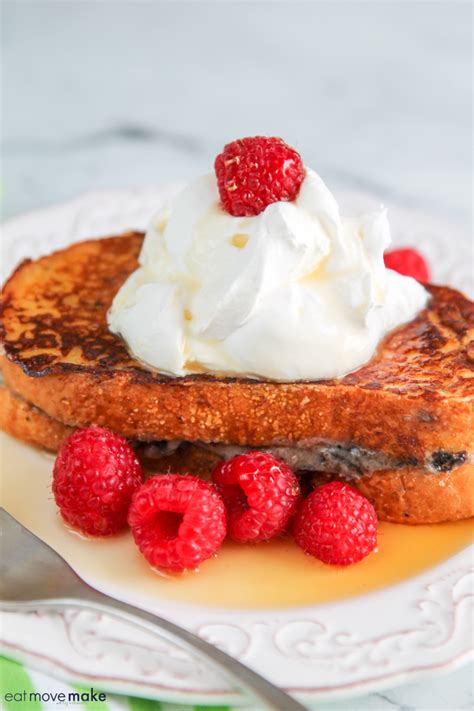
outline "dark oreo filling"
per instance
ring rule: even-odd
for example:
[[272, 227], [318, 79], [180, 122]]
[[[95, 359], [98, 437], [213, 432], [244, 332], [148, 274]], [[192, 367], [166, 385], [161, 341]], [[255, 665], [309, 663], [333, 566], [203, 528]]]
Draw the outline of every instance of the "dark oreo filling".
[[467, 452], [447, 452], [443, 450], [439, 450], [434, 452], [430, 459], [431, 468], [438, 472], [449, 472], [455, 467], [460, 465], [466, 462], [467, 456]]
[[[195, 442], [193, 444], [227, 459], [251, 449], [257, 449], [268, 452], [285, 461], [296, 471], [333, 473], [348, 479], [353, 479], [377, 471], [400, 469], [411, 466], [424, 468], [427, 474], [446, 473], [466, 462], [469, 458], [466, 452], [447, 452], [440, 449], [421, 461], [415, 457], [398, 458], [387, 455], [382, 452], [363, 448], [350, 443], [346, 444], [319, 441], [307, 446], [276, 445], [256, 447], [248, 447], [228, 444]], [[178, 440], [169, 442], [156, 442], [146, 445], [148, 456], [159, 458], [173, 453], [182, 443]]]

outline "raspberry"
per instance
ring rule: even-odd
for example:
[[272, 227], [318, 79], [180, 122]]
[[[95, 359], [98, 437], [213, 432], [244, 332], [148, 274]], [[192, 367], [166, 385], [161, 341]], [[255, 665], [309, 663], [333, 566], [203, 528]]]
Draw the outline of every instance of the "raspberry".
[[361, 560], [375, 549], [377, 540], [377, 518], [372, 504], [354, 488], [345, 483], [334, 481], [317, 488], [304, 500], [295, 518], [293, 532], [296, 543], [307, 553], [326, 563], [337, 565], [348, 565]]
[[410, 248], [390, 250], [384, 256], [385, 266], [403, 275], [412, 277], [420, 282], [425, 283], [430, 282], [430, 272], [428, 264], [422, 255], [414, 249]]
[[54, 465], [52, 487], [55, 500], [65, 521], [73, 527], [91, 536], [105, 536], [113, 534], [126, 527], [127, 513], [133, 492], [139, 487], [143, 480], [142, 470], [134, 451], [126, 440], [104, 428], [91, 427], [75, 431], [61, 446]]
[[212, 477], [221, 492], [227, 508], [229, 536], [237, 542], [255, 542], [267, 540], [283, 532], [296, 508], [301, 496], [298, 480], [290, 467], [270, 454], [257, 451], [253, 451], [234, 457], [228, 461], [221, 463], [215, 468]]
[[154, 476], [146, 481], [134, 495], [129, 512], [128, 519], [135, 541], [143, 555], [152, 566], [176, 572], [180, 572], [189, 568], [194, 569], [203, 561], [215, 554], [226, 536], [226, 517], [224, 504], [214, 485], [193, 475], [164, 474]]
[[221, 153], [216, 157], [214, 166], [222, 205], [227, 212], [234, 216], [248, 216], [257, 215], [272, 203], [280, 201], [290, 201], [295, 200], [304, 177], [304, 167], [297, 151], [285, 144], [281, 138], [257, 136], [240, 139], [226, 145]]

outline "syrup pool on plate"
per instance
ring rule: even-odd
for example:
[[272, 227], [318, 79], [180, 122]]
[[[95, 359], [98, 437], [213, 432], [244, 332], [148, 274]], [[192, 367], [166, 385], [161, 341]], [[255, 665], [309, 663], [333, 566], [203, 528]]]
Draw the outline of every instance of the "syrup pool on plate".
[[104, 539], [87, 539], [75, 534], [65, 526], [57, 513], [50, 486], [53, 458], [18, 442], [2, 433], [1, 445], [3, 465], [2, 505], [24, 525], [61, 554], [82, 577], [100, 589], [118, 596], [152, 602], [163, 599], [216, 607], [277, 608], [325, 603], [369, 592], [401, 581], [439, 563], [468, 545], [473, 539], [473, 520], [425, 526], [411, 526], [383, 523], [379, 525], [378, 550], [359, 563], [345, 568], [329, 566], [305, 555], [289, 537], [251, 546], [226, 542], [215, 557], [203, 563], [199, 571], [170, 576], [155, 573], [141, 555], [128, 532], [115, 537]]

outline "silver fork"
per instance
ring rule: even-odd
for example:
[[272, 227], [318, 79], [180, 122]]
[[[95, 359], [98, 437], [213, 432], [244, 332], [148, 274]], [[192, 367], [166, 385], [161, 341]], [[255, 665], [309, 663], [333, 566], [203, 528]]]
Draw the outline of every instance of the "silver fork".
[[98, 592], [82, 581], [64, 560], [46, 544], [25, 528], [3, 509], [0, 509], [0, 596], [4, 609], [21, 608], [54, 610], [58, 607], [69, 607], [90, 608], [113, 615], [134, 625], [159, 634], [163, 638], [170, 639], [185, 649], [199, 653], [213, 667], [224, 675], [231, 684], [268, 709], [275, 711], [305, 711], [305, 707], [262, 677], [221, 650], [192, 633], [167, 620]]

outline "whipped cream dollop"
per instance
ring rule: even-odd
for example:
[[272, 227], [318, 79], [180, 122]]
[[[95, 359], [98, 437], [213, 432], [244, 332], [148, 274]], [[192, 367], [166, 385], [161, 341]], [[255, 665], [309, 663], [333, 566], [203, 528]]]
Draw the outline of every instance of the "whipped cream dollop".
[[179, 193], [172, 204], [155, 215], [147, 231], [139, 259], [139, 266], [118, 291], [108, 316], [110, 330], [122, 336], [134, 357], [163, 373], [179, 376], [205, 372], [282, 381], [329, 379], [345, 375], [369, 361], [385, 333], [412, 319], [427, 303], [427, 291], [415, 280], [385, 268], [382, 254], [391, 241], [387, 215], [384, 209], [355, 218], [342, 218], [334, 197], [316, 173], [308, 168], [295, 202], [274, 202], [255, 217], [234, 217], [221, 209], [215, 175], [202, 176]]

